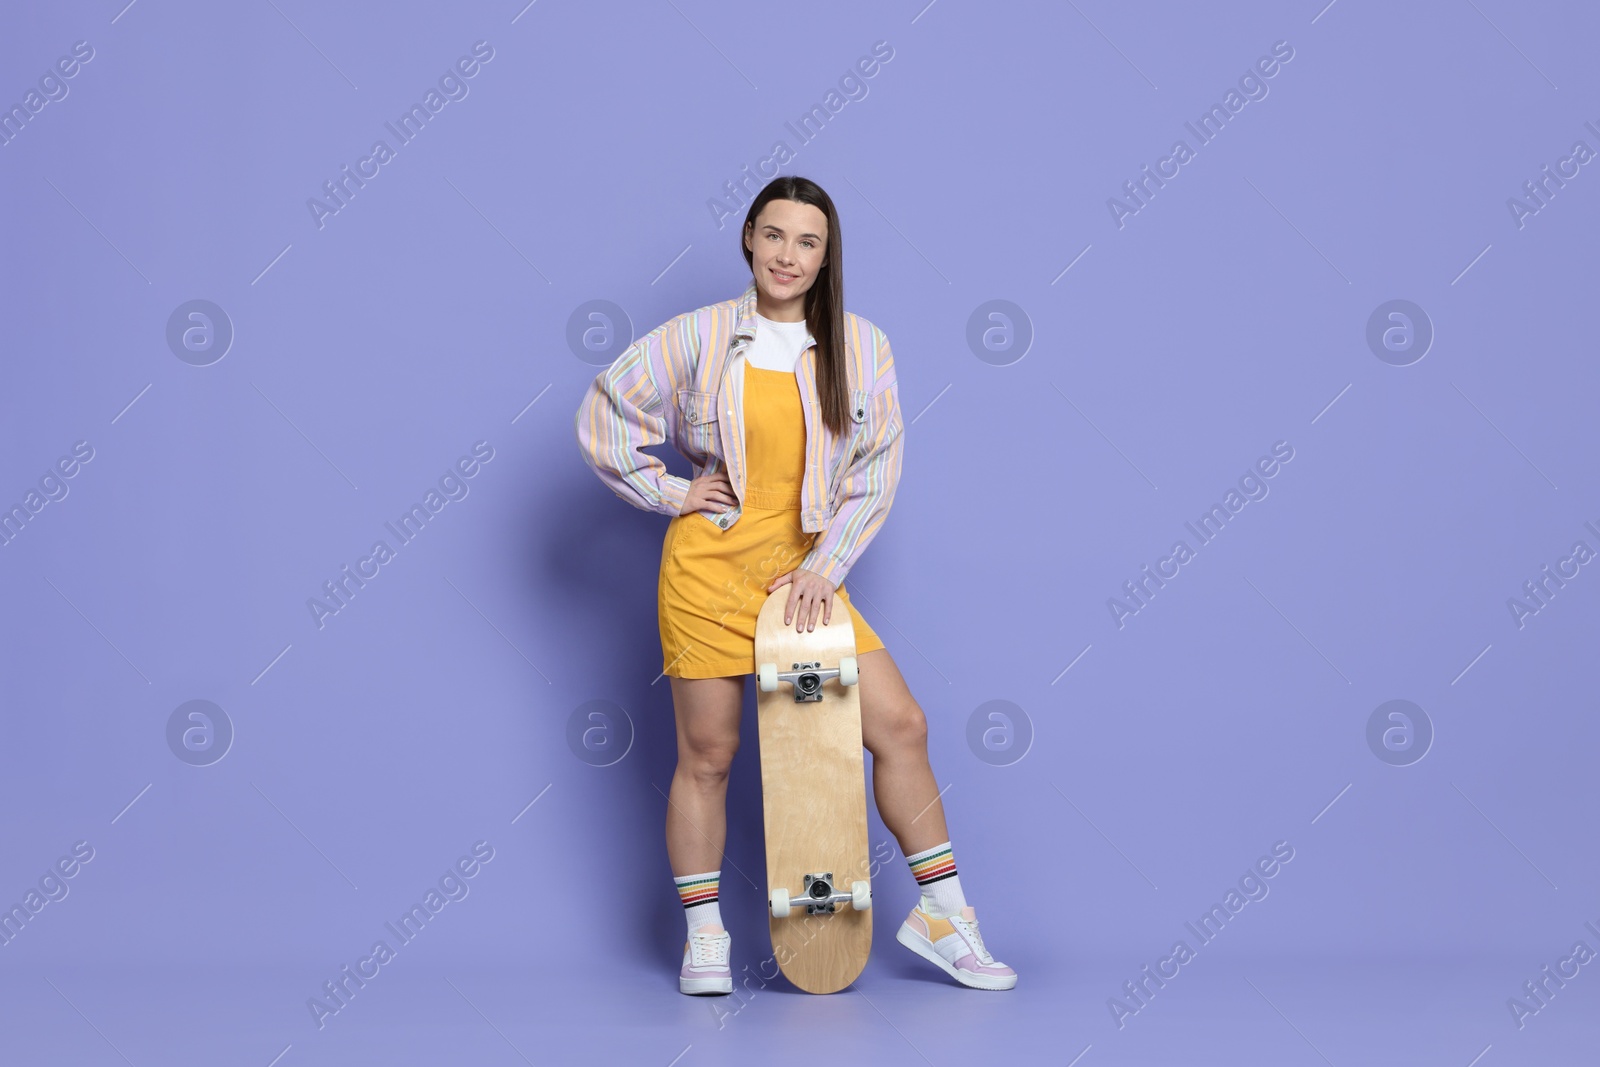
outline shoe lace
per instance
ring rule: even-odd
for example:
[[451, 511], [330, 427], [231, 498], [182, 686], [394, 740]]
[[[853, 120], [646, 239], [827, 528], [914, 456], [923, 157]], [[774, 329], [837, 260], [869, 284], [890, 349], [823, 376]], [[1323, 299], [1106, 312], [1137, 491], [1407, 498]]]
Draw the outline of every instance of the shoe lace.
[[716, 964], [727, 962], [727, 949], [731, 940], [726, 932], [719, 934], [696, 933], [690, 935], [691, 965]]
[[976, 919], [968, 920], [960, 916], [952, 916], [951, 921], [959, 926], [962, 931], [967, 934], [970, 941], [975, 948], [979, 961], [987, 965], [994, 963], [993, 958], [983, 941], [979, 931]]

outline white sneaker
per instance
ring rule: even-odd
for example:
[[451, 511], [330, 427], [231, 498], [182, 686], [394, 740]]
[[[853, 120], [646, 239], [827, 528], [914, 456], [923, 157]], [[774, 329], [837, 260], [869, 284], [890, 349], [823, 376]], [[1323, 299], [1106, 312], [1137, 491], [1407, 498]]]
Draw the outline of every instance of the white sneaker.
[[1016, 987], [1017, 975], [1014, 969], [993, 958], [981, 939], [974, 908], [970, 905], [946, 918], [934, 918], [915, 906], [896, 934], [897, 941], [936, 965], [966, 987], [990, 990], [1006, 990]]
[[731, 935], [720, 925], [708, 924], [693, 931], [686, 942], [680, 976], [680, 992], [687, 994], [728, 994], [732, 992], [730, 960]]

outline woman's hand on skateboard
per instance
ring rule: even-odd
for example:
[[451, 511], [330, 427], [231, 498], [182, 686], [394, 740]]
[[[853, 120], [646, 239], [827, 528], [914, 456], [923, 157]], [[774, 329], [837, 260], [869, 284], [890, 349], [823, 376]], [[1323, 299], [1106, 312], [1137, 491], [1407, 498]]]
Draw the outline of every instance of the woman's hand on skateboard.
[[797, 568], [774, 580], [768, 587], [769, 594], [786, 584], [791, 586], [784, 614], [784, 625], [795, 624], [797, 631], [814, 631], [819, 607], [823, 626], [831, 623], [831, 610], [836, 586], [819, 574], [805, 568]]
[[724, 511], [738, 503], [733, 491], [730, 480], [724, 468], [691, 480], [680, 515], [700, 510]]

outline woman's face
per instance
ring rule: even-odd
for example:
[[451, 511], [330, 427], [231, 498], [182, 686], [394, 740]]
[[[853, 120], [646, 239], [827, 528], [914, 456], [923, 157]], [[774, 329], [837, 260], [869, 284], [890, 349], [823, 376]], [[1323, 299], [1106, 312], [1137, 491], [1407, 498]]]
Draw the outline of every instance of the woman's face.
[[745, 244], [752, 254], [752, 268], [761, 302], [790, 315], [804, 307], [803, 297], [813, 284], [826, 261], [827, 226], [825, 213], [813, 205], [775, 198], [767, 203], [745, 234]]

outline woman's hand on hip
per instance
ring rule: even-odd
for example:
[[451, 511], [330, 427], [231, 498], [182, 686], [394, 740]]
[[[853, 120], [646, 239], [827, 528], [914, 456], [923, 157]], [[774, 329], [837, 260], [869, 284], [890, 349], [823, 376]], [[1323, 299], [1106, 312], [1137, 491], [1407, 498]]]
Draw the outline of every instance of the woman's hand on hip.
[[737, 504], [737, 499], [733, 492], [730, 480], [724, 468], [691, 480], [680, 514], [687, 514], [693, 511], [706, 509], [721, 512]]
[[790, 585], [784, 616], [784, 626], [794, 624], [799, 631], [814, 631], [819, 608], [823, 626], [831, 623], [831, 610], [836, 587], [820, 574], [805, 568], [797, 568], [777, 578], [768, 588], [769, 594], [786, 584]]

